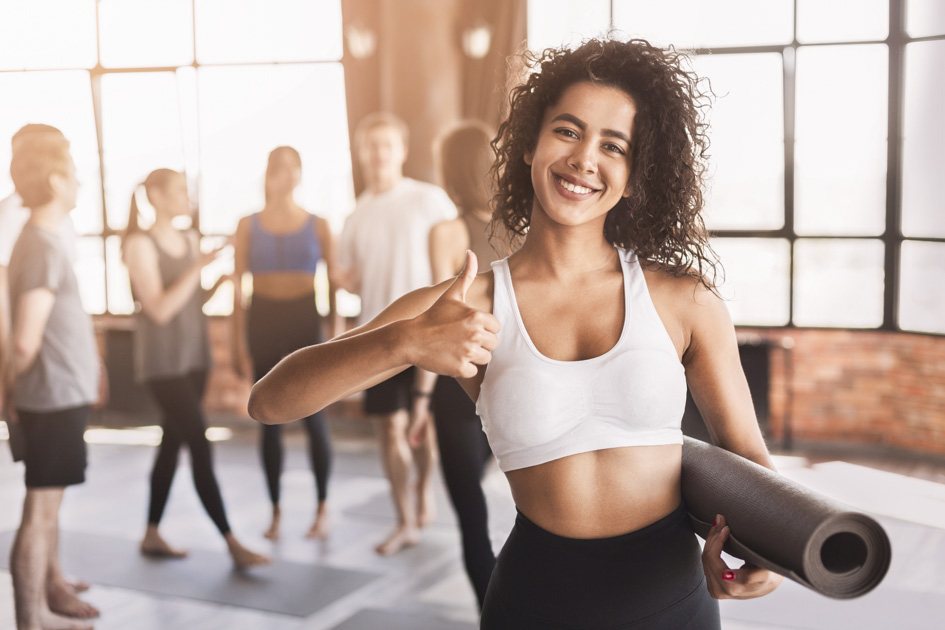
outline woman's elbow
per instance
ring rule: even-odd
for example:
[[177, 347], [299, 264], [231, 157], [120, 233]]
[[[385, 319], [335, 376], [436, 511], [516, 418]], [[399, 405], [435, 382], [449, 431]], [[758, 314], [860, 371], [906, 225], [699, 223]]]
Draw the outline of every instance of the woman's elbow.
[[282, 421], [271, 403], [273, 396], [265, 392], [265, 387], [261, 382], [257, 382], [251, 389], [248, 405], [248, 413], [254, 419], [264, 424], [270, 425], [278, 423]]

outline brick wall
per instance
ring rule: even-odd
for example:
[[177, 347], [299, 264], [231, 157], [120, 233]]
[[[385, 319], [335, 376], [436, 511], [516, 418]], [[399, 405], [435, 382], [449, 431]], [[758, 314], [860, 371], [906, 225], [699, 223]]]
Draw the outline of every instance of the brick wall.
[[[740, 328], [739, 334], [767, 339], [782, 345], [786, 339], [794, 343], [791, 350], [793, 395], [789, 401], [785, 366], [785, 350], [778, 347], [773, 351], [771, 363], [770, 426], [774, 438], [784, 437], [786, 410], [790, 405], [792, 438], [804, 442], [851, 443], [882, 445], [937, 455], [945, 455], [945, 338], [911, 334], [874, 331], [799, 329], [762, 329]], [[230, 366], [229, 323], [228, 318], [210, 318], [210, 337], [214, 361], [205, 402], [207, 412], [246, 417], [246, 405], [251, 384], [238, 378]]]
[[874, 331], [792, 329], [746, 329], [738, 332], [781, 342], [788, 338], [793, 366], [793, 399], [789, 400], [785, 367], [785, 350], [775, 349], [771, 363], [771, 428], [774, 435], [780, 438], [784, 433], [785, 411], [790, 407], [792, 438], [805, 442], [860, 443], [880, 445], [945, 456], [945, 338], [911, 334]]

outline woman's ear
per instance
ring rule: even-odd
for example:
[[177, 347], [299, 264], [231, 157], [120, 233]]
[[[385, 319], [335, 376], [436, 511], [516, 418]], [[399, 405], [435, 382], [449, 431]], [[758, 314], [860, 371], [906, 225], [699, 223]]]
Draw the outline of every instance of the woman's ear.
[[534, 153], [533, 151], [526, 151], [524, 154], [524, 162], [529, 166], [531, 166], [533, 161]]
[[632, 193], [632, 185], [630, 181], [628, 179], [628, 182], [623, 192], [622, 197], [626, 198], [630, 196]]

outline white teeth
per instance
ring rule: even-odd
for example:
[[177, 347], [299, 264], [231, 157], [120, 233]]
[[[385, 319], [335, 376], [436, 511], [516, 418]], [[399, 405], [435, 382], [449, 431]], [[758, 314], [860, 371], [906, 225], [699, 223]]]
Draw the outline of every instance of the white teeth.
[[586, 194], [592, 192], [592, 189], [576, 185], [573, 184], [562, 178], [558, 178], [559, 183], [566, 189], [572, 192], [580, 194]]

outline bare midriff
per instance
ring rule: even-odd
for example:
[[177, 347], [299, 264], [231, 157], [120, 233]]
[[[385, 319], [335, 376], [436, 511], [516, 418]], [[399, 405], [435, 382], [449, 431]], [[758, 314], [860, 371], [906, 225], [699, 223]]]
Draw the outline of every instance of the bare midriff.
[[253, 273], [253, 295], [270, 300], [291, 300], [312, 294], [314, 290], [314, 274], [307, 271]]
[[607, 538], [635, 531], [655, 522], [671, 513], [680, 503], [681, 445], [659, 445], [616, 448], [577, 454], [535, 466], [507, 472], [507, 476], [517, 508], [530, 520], [544, 529], [560, 536], [572, 538]]

